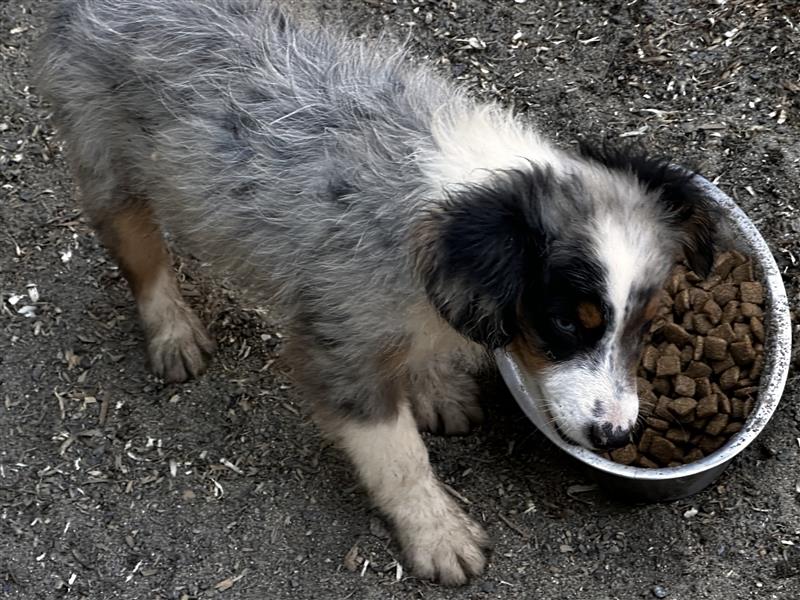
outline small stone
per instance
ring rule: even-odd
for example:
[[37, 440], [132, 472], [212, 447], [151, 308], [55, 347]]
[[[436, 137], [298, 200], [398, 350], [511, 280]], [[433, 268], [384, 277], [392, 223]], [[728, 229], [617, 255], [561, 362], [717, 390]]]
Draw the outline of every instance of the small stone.
[[730, 350], [731, 356], [738, 366], [744, 366], [753, 363], [755, 356], [755, 352], [748, 338], [746, 341], [737, 342], [730, 344]]
[[698, 398], [704, 398], [712, 393], [710, 380], [706, 377], [695, 378], [695, 392], [694, 396]]
[[684, 375], [678, 374], [673, 381], [673, 388], [676, 394], [680, 396], [693, 397], [695, 394], [696, 385], [694, 379]]
[[721, 307], [725, 307], [730, 301], [737, 300], [738, 294], [738, 290], [736, 284], [720, 284], [712, 290], [712, 296], [715, 302]]
[[631, 443], [621, 448], [617, 448], [609, 452], [613, 461], [624, 465], [628, 465], [634, 462], [637, 457], [637, 447]]
[[661, 330], [665, 340], [682, 347], [687, 344], [693, 337], [684, 328], [677, 324], [673, 323], [667, 323]]
[[725, 358], [728, 345], [728, 342], [724, 339], [712, 336], [706, 336], [704, 343], [704, 354], [706, 358], [713, 360], [721, 360]]
[[696, 360], [691, 362], [688, 366], [685, 371], [685, 375], [694, 379], [707, 377], [711, 375], [712, 370], [709, 365]]
[[657, 349], [652, 345], [648, 345], [645, 349], [641, 362], [645, 369], [653, 374], [656, 370], [656, 363], [659, 357], [659, 353]]
[[667, 439], [675, 443], [679, 443], [684, 444], [689, 441], [690, 435], [688, 431], [684, 429], [675, 428], [671, 428], [666, 432], [665, 436]]
[[714, 327], [715, 323], [713, 323], [708, 315], [704, 314], [694, 314], [692, 320], [693, 326], [693, 330], [702, 335], [706, 335]]
[[727, 426], [729, 419], [728, 415], [720, 413], [711, 418], [705, 429], [707, 433], [713, 436], [717, 436], [721, 434], [725, 427]]
[[715, 327], [708, 332], [708, 335], [722, 339], [728, 342], [731, 342], [735, 340], [735, 331], [729, 323], [724, 323]]
[[710, 299], [702, 306], [702, 312], [707, 315], [711, 322], [715, 325], [719, 323], [721, 319], [722, 315], [722, 310], [718, 304], [712, 299]]
[[740, 377], [740, 370], [738, 366], [732, 366], [720, 375], [719, 384], [722, 390], [726, 391], [734, 388]]
[[666, 465], [672, 460], [676, 453], [677, 448], [672, 442], [660, 436], [657, 436], [652, 439], [648, 452], [659, 464]]
[[648, 417], [645, 422], [650, 427], [656, 430], [661, 431], [666, 431], [669, 427], [669, 423], [667, 420], [661, 419], [657, 417]]
[[658, 358], [656, 366], [656, 376], [670, 376], [680, 374], [680, 356], [668, 355]]
[[757, 282], [742, 282], [740, 286], [740, 296], [742, 303], [752, 303], [758, 305], [763, 304], [764, 299], [763, 290], [763, 286]]
[[763, 316], [763, 312], [761, 308], [757, 305], [753, 303], [745, 302], [740, 303], [740, 311], [743, 316], [749, 318], [755, 317], [759, 318]]
[[713, 394], [704, 397], [699, 400], [696, 407], [696, 417], [699, 419], [703, 419], [711, 417], [719, 412], [719, 400], [717, 394]]
[[750, 320], [750, 327], [752, 332], [754, 336], [757, 341], [763, 344], [765, 340], [765, 332], [764, 328], [763, 323], [758, 317], [752, 317]]

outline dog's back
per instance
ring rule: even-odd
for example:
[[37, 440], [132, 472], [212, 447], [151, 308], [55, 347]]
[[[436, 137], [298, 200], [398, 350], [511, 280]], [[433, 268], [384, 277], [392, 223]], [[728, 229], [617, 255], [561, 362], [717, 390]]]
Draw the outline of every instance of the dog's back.
[[[165, 2], [154, 0], [128, 3], [105, 0], [63, 0], [56, 11], [42, 45], [40, 87], [56, 108], [55, 119], [76, 173], [91, 171], [77, 180], [84, 189], [84, 205], [101, 202], [88, 210], [117, 210], [106, 190], [124, 188], [128, 193], [148, 195], [160, 219], [179, 237], [196, 238], [198, 249], [244, 272], [256, 265], [282, 293], [294, 297], [294, 278], [318, 275], [320, 288], [345, 280], [355, 287], [363, 277], [391, 279], [399, 276], [409, 214], [420, 200], [420, 178], [414, 157], [421, 147], [430, 146], [430, 120], [435, 109], [454, 100], [452, 93], [423, 71], [409, 71], [400, 55], [390, 56], [320, 29], [304, 30], [288, 21], [280, 9], [260, 1]], [[348, 266], [347, 255], [358, 256], [351, 273], [336, 273]], [[370, 255], [381, 259], [370, 265]], [[408, 280], [398, 284], [408, 290]]]

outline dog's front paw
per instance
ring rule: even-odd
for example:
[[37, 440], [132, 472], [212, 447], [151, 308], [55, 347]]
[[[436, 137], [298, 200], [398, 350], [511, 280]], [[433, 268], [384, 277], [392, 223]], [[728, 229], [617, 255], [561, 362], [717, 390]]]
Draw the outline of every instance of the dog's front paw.
[[484, 570], [487, 560], [486, 553], [490, 546], [488, 537], [483, 528], [453, 504], [434, 521], [422, 523], [418, 522], [400, 533], [404, 554], [413, 573], [419, 577], [436, 581], [449, 586], [463, 585], [471, 578], [477, 576]]
[[171, 383], [182, 382], [199, 375], [205, 371], [208, 357], [214, 352], [215, 345], [198, 318], [188, 307], [180, 306], [171, 311], [168, 317], [164, 315], [155, 323], [149, 323], [147, 327], [149, 356], [151, 369], [158, 376]]
[[466, 396], [457, 400], [450, 398], [438, 398], [431, 400], [424, 399], [415, 406], [416, 419], [420, 430], [438, 434], [451, 435], [464, 435], [483, 422], [483, 411], [476, 396]]

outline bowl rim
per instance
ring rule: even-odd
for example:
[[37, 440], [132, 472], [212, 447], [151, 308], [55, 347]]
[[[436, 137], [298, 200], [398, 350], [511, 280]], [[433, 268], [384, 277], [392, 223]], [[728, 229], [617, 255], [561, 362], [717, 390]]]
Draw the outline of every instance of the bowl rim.
[[733, 241], [741, 247], [745, 246], [761, 270], [761, 279], [766, 291], [766, 322], [765, 363], [759, 383], [758, 401], [742, 429], [731, 437], [720, 449], [697, 461], [685, 465], [652, 469], [619, 464], [604, 458], [588, 449], [568, 442], [552, 427], [528, 390], [539, 388], [534, 378], [522, 372], [509, 352], [503, 348], [495, 350], [495, 357], [502, 376], [517, 402], [532, 422], [556, 446], [581, 462], [605, 473], [627, 479], [663, 481], [685, 479], [724, 466], [756, 439], [772, 417], [781, 399], [788, 375], [791, 351], [791, 327], [789, 307], [781, 274], [769, 247], [755, 225], [729, 196], [696, 172], [694, 176], [704, 193], [722, 209], [732, 233], [737, 236]]

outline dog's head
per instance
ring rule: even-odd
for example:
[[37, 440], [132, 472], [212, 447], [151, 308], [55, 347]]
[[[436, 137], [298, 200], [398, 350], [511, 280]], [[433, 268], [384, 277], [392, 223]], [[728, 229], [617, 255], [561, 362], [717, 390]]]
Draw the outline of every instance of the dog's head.
[[428, 213], [417, 229], [417, 261], [429, 300], [447, 322], [465, 336], [491, 349], [505, 347], [514, 355], [518, 364], [540, 381], [546, 405], [560, 432], [573, 441], [588, 447], [610, 447], [626, 443], [639, 415], [635, 376], [645, 333], [658, 308], [658, 295], [671, 268], [682, 255], [699, 275], [706, 276], [712, 264], [713, 210], [691, 175], [660, 160], [605, 148], [601, 150], [584, 149], [580, 155], [553, 166], [496, 171], [482, 181], [450, 190], [447, 201]]

